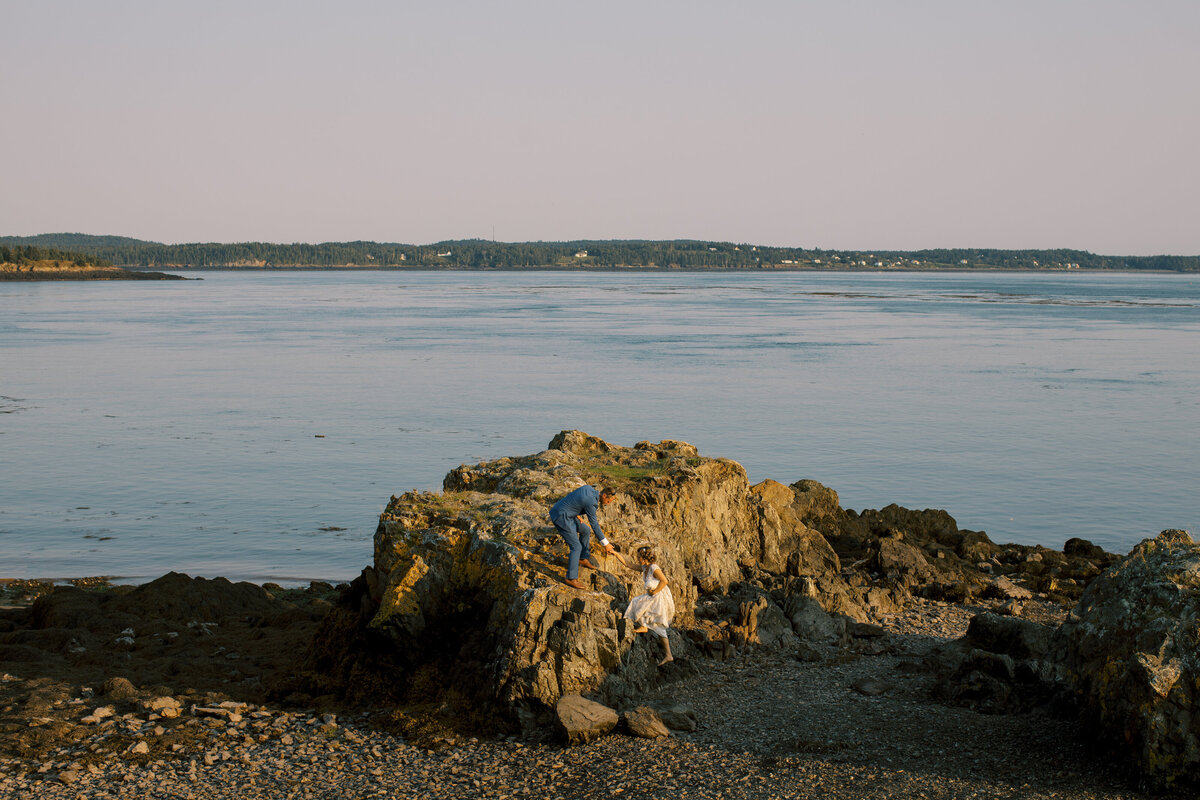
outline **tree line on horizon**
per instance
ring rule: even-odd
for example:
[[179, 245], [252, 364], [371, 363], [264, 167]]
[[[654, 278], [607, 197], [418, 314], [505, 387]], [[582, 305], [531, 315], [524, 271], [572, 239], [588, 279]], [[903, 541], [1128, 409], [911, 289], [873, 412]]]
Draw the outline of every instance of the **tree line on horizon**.
[[130, 267], [165, 268], [266, 268], [311, 267], [489, 269], [558, 268], [623, 268], [742, 269], [783, 268], [836, 269], [991, 269], [1034, 270], [1063, 269], [1200, 271], [1200, 256], [1105, 256], [1077, 250], [930, 249], [915, 251], [859, 251], [777, 247], [690, 240], [602, 240], [510, 243], [476, 239], [446, 241], [428, 245], [414, 245], [363, 241], [310, 244], [279, 244], [262, 242], [166, 244], [123, 237], [76, 234], [45, 234], [31, 237], [0, 237], [4, 252], [58, 253], [57, 260], [90, 259], [85, 263], [102, 263]]
[[67, 251], [30, 245], [17, 245], [11, 246], [0, 244], [0, 264], [14, 264], [19, 266], [46, 261], [53, 261], [72, 264], [76, 266], [112, 266], [112, 264], [96, 257], [77, 251]]

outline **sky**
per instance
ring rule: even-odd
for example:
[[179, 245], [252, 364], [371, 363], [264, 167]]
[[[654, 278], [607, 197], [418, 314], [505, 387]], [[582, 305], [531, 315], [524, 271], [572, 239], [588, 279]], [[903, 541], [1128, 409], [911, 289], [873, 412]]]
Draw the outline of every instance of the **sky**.
[[915, 249], [939, 247], [1076, 248], [1109, 255], [1200, 254], [1200, 6], [1196, 0], [865, 0], [524, 2], [340, 2], [0, 0], [0, 235], [72, 232], [122, 235], [171, 243], [209, 241], [307, 242], [368, 240], [418, 244], [473, 237], [513, 241], [596, 239], [693, 239], [832, 249]]

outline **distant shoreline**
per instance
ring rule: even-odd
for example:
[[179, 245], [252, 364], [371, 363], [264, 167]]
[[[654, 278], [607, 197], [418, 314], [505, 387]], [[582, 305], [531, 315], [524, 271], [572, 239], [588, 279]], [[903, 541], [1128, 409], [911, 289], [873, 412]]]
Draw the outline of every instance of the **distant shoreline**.
[[410, 266], [317, 265], [290, 264], [267, 266], [216, 265], [188, 266], [177, 265], [125, 266], [130, 271], [167, 270], [181, 272], [213, 271], [218, 272], [372, 272], [416, 273], [421, 272], [549, 272], [572, 273], [735, 273], [762, 274], [802, 272], [836, 274], [889, 274], [912, 273], [968, 274], [979, 273], [1073, 274], [1077, 273], [1100, 274], [1140, 274], [1185, 275], [1196, 273], [1167, 269], [1111, 268], [1083, 268], [1073, 269], [1002, 267], [909, 267], [905, 268], [849, 267], [826, 268], [809, 266], [751, 267], [576, 266], [566, 267], [558, 265], [507, 267], [443, 266], [416, 265]]
[[994, 248], [931, 248], [916, 250], [834, 249], [686, 239], [666, 240], [594, 240], [509, 242], [481, 239], [448, 240], [430, 244], [362, 241], [309, 243], [234, 242], [203, 242], [168, 244], [119, 236], [60, 233], [21, 237], [0, 235], [0, 247], [34, 249], [75, 254], [78, 258], [137, 269], [316, 269], [349, 270], [353, 269], [520, 270], [633, 271], [637, 270], [752, 271], [863, 270], [876, 271], [1016, 270], [1025, 271], [1126, 270], [1200, 272], [1200, 255], [1113, 256], [1066, 248], [1009, 250]]
[[189, 280], [184, 276], [138, 269], [131, 269], [109, 266], [48, 263], [39, 262], [30, 264], [0, 264], [0, 281], [76, 281], [147, 280]]

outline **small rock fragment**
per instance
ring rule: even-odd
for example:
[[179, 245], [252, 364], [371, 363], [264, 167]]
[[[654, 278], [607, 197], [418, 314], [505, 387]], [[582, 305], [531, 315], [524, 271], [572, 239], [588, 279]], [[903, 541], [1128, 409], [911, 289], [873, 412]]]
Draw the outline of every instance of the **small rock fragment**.
[[670, 736], [670, 731], [659, 716], [651, 707], [640, 707], [624, 714], [623, 720], [627, 728], [632, 735], [643, 738], [654, 739]]

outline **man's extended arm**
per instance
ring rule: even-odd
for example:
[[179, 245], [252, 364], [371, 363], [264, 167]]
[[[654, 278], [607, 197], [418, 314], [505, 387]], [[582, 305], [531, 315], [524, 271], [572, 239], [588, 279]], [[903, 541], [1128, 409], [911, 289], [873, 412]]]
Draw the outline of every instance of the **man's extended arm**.
[[614, 548], [602, 532], [598, 522], [597, 516], [598, 506], [600, 502], [598, 493], [594, 502], [589, 497], [586, 506], [586, 511], [590, 526], [600, 542], [609, 553], [613, 552]]
[[586, 507], [586, 512], [590, 526], [595, 535], [599, 540], [601, 544], [607, 546], [609, 542], [602, 532], [597, 519], [597, 509], [596, 505], [589, 503]]

